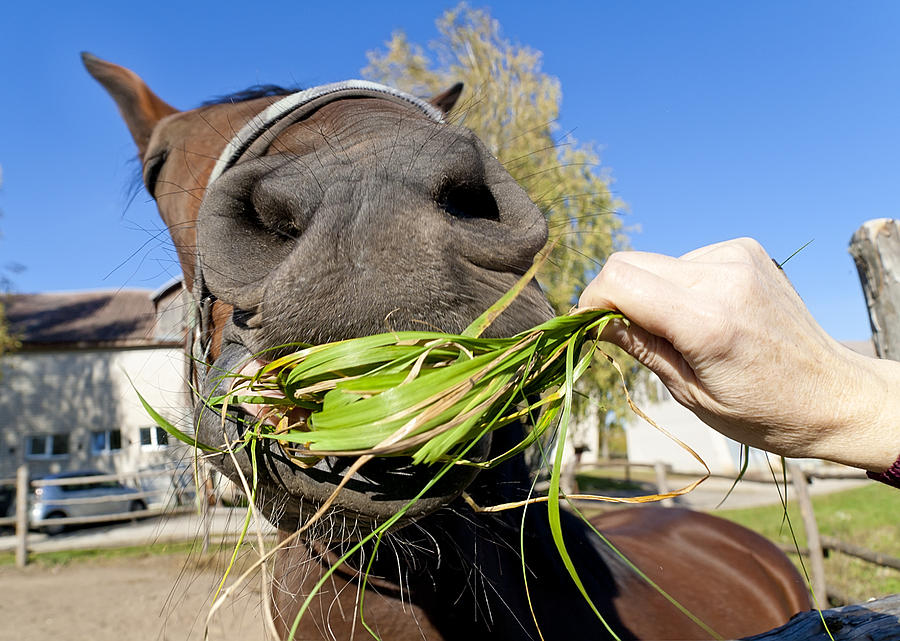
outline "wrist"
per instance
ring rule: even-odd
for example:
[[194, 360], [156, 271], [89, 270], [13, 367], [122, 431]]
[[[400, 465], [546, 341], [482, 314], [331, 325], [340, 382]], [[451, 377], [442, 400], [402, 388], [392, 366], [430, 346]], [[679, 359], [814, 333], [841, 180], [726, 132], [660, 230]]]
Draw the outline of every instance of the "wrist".
[[900, 458], [899, 456], [889, 468], [882, 472], [877, 472], [867, 471], [867, 476], [872, 479], [892, 486], [896, 488], [900, 489]]
[[870, 463], [864, 469], [877, 473], [887, 471], [900, 457], [900, 362], [884, 359], [871, 359], [870, 365], [875, 374], [875, 380], [881, 385], [879, 389], [880, 398], [872, 398], [872, 404], [880, 409], [870, 428], [871, 437], [873, 445]]
[[835, 400], [834, 411], [824, 419], [826, 425], [815, 456], [876, 473], [886, 472], [897, 460], [900, 453], [900, 362], [868, 358], [842, 347], [844, 351], [835, 370], [843, 382]]

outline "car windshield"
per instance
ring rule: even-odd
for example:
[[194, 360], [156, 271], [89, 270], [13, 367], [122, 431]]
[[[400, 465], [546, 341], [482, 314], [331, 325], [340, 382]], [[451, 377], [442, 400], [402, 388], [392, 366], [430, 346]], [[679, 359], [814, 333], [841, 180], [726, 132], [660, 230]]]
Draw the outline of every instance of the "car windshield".
[[[86, 483], [67, 483], [67, 484], [47, 486], [49, 488], [57, 488], [63, 492], [74, 492], [101, 489], [116, 490], [125, 488], [122, 484], [114, 480], [99, 481]], [[77, 477], [85, 477], [96, 476], [99, 474], [93, 473], [78, 473]]]

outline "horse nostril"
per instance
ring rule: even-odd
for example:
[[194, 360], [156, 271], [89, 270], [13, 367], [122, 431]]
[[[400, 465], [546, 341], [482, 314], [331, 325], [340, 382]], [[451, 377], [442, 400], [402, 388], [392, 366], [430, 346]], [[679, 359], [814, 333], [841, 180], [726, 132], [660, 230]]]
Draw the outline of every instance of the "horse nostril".
[[439, 207], [453, 217], [463, 219], [482, 219], [498, 221], [500, 216], [497, 203], [493, 195], [486, 185], [455, 184], [443, 187], [439, 192], [435, 200]]
[[251, 329], [254, 324], [253, 320], [256, 312], [252, 310], [246, 310], [235, 307], [232, 312], [232, 321], [235, 326], [240, 329]]

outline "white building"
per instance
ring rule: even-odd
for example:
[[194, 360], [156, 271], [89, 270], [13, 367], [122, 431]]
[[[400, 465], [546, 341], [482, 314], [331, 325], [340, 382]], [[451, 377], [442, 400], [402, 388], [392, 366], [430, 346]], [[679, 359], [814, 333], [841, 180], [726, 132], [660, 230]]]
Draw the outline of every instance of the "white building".
[[158, 291], [122, 290], [8, 296], [4, 301], [11, 332], [21, 340], [22, 348], [0, 360], [0, 478], [14, 476], [17, 465], [28, 463], [32, 477], [63, 471], [92, 468], [110, 472], [130, 472], [166, 463], [182, 456], [163, 430], [157, 428], [140, 403], [136, 390], [163, 415], [189, 423], [190, 399], [185, 381], [184, 328], [184, 305], [180, 282], [173, 282]]
[[[651, 375], [650, 385], [656, 386], [657, 401], [653, 402], [637, 402], [638, 406], [660, 427], [666, 430], [689, 446], [706, 462], [711, 472], [719, 474], [736, 474], [740, 469], [740, 445], [707, 426], [692, 413], [674, 400], [656, 376]], [[704, 467], [685, 449], [662, 432], [635, 415], [625, 427], [629, 462], [651, 464], [662, 462], [679, 472], [704, 473]], [[760, 452], [751, 450], [751, 467], [768, 471], [764, 456]]]

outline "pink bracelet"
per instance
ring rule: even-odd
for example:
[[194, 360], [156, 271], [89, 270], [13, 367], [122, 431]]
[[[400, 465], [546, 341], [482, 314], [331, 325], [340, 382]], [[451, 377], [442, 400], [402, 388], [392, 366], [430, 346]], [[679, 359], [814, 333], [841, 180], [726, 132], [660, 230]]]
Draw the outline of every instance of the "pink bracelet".
[[886, 484], [896, 488], [900, 489], [900, 456], [885, 472], [877, 473], [869, 471], [866, 472], [867, 476], [872, 479]]

